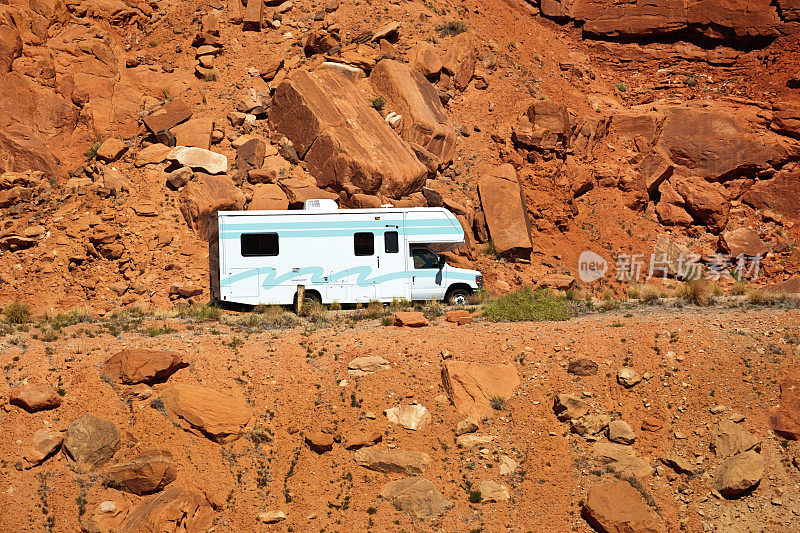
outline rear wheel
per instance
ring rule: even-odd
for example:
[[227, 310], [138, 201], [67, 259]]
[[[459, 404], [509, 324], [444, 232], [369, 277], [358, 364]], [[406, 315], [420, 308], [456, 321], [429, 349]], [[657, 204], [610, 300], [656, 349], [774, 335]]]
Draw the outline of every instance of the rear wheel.
[[452, 290], [448, 294], [447, 299], [447, 303], [454, 305], [466, 305], [468, 301], [471, 291], [461, 288], [457, 288]]

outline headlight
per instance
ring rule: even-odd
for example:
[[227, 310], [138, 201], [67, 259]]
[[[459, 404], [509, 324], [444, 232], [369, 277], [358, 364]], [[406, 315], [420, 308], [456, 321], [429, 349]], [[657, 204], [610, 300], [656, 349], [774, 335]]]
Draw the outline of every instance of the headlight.
[[475, 281], [476, 285], [480, 287], [481, 286], [483, 285], [483, 276], [479, 274], [480, 275], [476, 275]]

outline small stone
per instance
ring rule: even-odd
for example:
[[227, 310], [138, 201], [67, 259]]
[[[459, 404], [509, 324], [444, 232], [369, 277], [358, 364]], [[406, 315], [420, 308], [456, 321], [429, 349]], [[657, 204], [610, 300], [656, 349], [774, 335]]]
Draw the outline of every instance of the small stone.
[[619, 420], [614, 420], [609, 423], [608, 430], [608, 437], [610, 441], [622, 444], [630, 445], [635, 441], [636, 436], [630, 426], [625, 421]]
[[319, 454], [332, 450], [334, 440], [334, 436], [320, 431], [313, 431], [305, 435], [305, 441], [313, 451]]
[[490, 480], [484, 480], [477, 484], [476, 490], [481, 493], [481, 500], [484, 502], [498, 502], [510, 500], [510, 493], [507, 487], [505, 486]]
[[617, 377], [617, 381], [626, 388], [630, 388], [636, 385], [642, 381], [642, 378], [637, 371], [629, 367], [624, 367], [619, 370]]
[[588, 359], [582, 358], [583, 359], [572, 360], [569, 362], [567, 371], [568, 373], [580, 376], [588, 376], [598, 374], [598, 364]]
[[471, 417], [468, 417], [458, 423], [456, 430], [456, 436], [464, 435], [464, 434], [476, 432], [479, 428], [477, 420]]
[[274, 524], [282, 521], [286, 519], [286, 514], [282, 511], [277, 511], [273, 510], [260, 513], [256, 516], [258, 522], [269, 524]]

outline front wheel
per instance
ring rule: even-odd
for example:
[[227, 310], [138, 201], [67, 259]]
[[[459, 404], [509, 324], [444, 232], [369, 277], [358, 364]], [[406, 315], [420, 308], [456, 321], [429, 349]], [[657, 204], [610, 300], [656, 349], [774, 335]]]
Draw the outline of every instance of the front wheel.
[[471, 292], [466, 289], [458, 288], [449, 292], [447, 299], [447, 303], [454, 305], [466, 305]]

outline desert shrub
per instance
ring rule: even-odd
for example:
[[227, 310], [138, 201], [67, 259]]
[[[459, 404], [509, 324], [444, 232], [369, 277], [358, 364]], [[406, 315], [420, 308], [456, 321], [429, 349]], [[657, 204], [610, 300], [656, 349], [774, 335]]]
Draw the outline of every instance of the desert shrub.
[[749, 287], [746, 293], [747, 302], [753, 305], [774, 305], [783, 302], [787, 299], [787, 295], [782, 293], [776, 293], [767, 291], [759, 287]]
[[410, 309], [413, 307], [413, 303], [406, 299], [402, 299], [394, 298], [389, 305], [389, 310], [392, 312], [402, 311]]
[[306, 300], [300, 310], [300, 315], [315, 324], [327, 322], [327, 311], [321, 303], [311, 300]]
[[714, 290], [711, 284], [706, 280], [688, 280], [677, 288], [676, 292], [676, 296], [687, 303], [702, 306], [710, 305], [713, 301]]
[[353, 316], [354, 320], [369, 320], [379, 318], [387, 314], [387, 312], [382, 303], [376, 300], [374, 300], [369, 302], [366, 308], [357, 308]]
[[95, 158], [98, 151], [102, 144], [101, 142], [97, 141], [93, 142], [92, 142], [87, 150], [86, 155], [87, 159], [91, 159], [90, 160]]
[[480, 491], [470, 491], [469, 496], [469, 502], [472, 503], [480, 503], [482, 500], [482, 496]]
[[425, 301], [422, 305], [420, 310], [422, 311], [426, 318], [431, 319], [439, 317], [444, 315], [445, 311], [444, 305], [440, 301], [432, 300]]
[[11, 324], [23, 324], [29, 322], [32, 314], [30, 306], [26, 303], [15, 300], [7, 304], [3, 309], [3, 315], [6, 321]]
[[492, 396], [490, 399], [490, 406], [495, 410], [501, 411], [506, 409], [506, 399], [500, 396]]
[[453, 36], [463, 33], [467, 30], [467, 25], [463, 21], [457, 20], [452, 20], [440, 24], [436, 26], [436, 29], [442, 37]]
[[94, 320], [92, 314], [87, 308], [75, 308], [68, 311], [51, 316], [45, 315], [44, 320], [45, 322], [55, 329], [59, 330], [65, 327], [75, 325], [81, 323], [90, 323]]
[[627, 293], [630, 298], [639, 300], [645, 303], [654, 303], [659, 302], [660, 298], [668, 296], [668, 294], [663, 288], [650, 284], [640, 284], [629, 287]]
[[740, 296], [747, 294], [749, 288], [748, 284], [742, 281], [738, 281], [731, 287], [730, 292], [731, 295]]
[[534, 291], [529, 286], [500, 297], [486, 305], [482, 315], [488, 320], [493, 322], [506, 321], [514, 322], [519, 321], [555, 321], [568, 320], [572, 315], [572, 311], [566, 298], [545, 290]]
[[177, 316], [199, 322], [212, 321], [219, 320], [222, 314], [221, 309], [218, 307], [197, 303], [180, 307], [177, 310]]
[[627, 86], [624, 82], [617, 82], [615, 85], [616, 88], [621, 92], [627, 92], [628, 87]]
[[253, 313], [246, 313], [236, 317], [232, 321], [232, 325], [248, 329], [282, 329], [295, 327], [301, 323], [301, 320], [294, 314], [277, 305], [261, 306], [256, 306]]
[[377, 96], [370, 101], [371, 106], [377, 111], [380, 112], [382, 111], [386, 103], [386, 99], [380, 96]]

